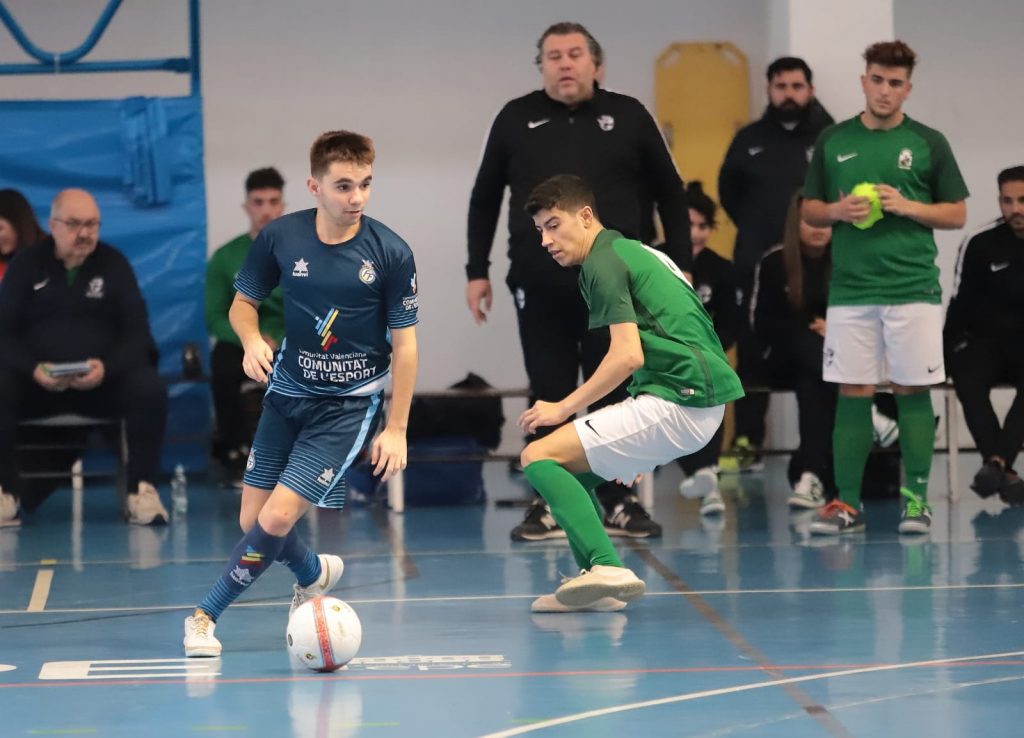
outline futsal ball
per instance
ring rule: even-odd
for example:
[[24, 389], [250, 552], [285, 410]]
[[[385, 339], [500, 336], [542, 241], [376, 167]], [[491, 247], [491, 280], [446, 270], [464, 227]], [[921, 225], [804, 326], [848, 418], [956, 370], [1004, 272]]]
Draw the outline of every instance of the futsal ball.
[[880, 199], [873, 183], [863, 182], [858, 184], [852, 189], [851, 194], [857, 197], [866, 197], [869, 201], [870, 210], [867, 217], [863, 220], [853, 223], [854, 226], [861, 229], [867, 229], [883, 218], [883, 212], [881, 206]]
[[293, 660], [305, 667], [318, 672], [332, 672], [342, 667], [355, 657], [361, 644], [362, 630], [360, 621], [356, 613], [347, 603], [332, 597], [316, 597], [299, 606], [289, 619], [286, 634], [287, 646]]

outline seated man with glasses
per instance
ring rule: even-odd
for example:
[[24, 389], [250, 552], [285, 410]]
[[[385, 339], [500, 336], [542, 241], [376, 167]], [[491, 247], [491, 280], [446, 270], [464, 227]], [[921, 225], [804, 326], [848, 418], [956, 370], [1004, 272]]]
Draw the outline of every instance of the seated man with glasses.
[[156, 349], [149, 327], [146, 307], [131, 266], [120, 252], [99, 240], [100, 211], [90, 193], [73, 189], [60, 192], [52, 202], [49, 225], [53, 236], [18, 251], [0, 287], [0, 527], [18, 525], [20, 508], [16, 447], [19, 420], [71, 413], [94, 417], [120, 417], [125, 421], [128, 451], [128, 491], [126, 515], [130, 523], [144, 525], [167, 522], [169, 516], [153, 484], [158, 471], [167, 409], [166, 391], [156, 371]]

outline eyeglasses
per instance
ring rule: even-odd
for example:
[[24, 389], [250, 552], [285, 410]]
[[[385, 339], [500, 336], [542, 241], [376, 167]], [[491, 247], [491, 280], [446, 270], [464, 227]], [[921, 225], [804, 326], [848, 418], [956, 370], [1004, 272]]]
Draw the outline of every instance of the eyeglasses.
[[54, 218], [55, 221], [63, 224], [71, 231], [77, 232], [83, 229], [91, 231], [95, 231], [99, 229], [101, 222], [99, 219], [88, 220], [84, 221], [75, 219], [64, 219]]

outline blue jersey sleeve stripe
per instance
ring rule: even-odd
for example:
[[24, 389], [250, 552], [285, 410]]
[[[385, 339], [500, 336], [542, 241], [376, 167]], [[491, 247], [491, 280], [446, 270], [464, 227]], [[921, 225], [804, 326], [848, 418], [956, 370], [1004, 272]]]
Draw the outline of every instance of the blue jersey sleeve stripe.
[[252, 299], [259, 301], [263, 301], [273, 291], [269, 289], [262, 291], [256, 282], [240, 274], [234, 284], [235, 290]]

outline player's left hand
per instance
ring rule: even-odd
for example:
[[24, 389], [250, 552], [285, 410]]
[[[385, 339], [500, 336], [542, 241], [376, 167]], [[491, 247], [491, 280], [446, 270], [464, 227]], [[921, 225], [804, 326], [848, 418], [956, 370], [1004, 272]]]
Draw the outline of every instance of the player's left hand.
[[523, 412], [518, 421], [519, 426], [524, 432], [532, 433], [539, 427], [554, 426], [562, 424], [571, 414], [561, 403], [554, 403], [542, 401], [537, 401], [532, 407]]
[[897, 188], [884, 184], [877, 184], [875, 188], [878, 194], [881, 206], [884, 212], [900, 216], [909, 216], [914, 204], [914, 203], [903, 196]]
[[85, 374], [71, 378], [69, 381], [69, 387], [73, 389], [82, 391], [94, 389], [102, 383], [105, 375], [105, 366], [101, 359], [91, 358], [87, 360], [90, 367], [89, 371]]
[[407, 444], [405, 432], [398, 430], [385, 428], [374, 441], [371, 448], [371, 463], [374, 467], [373, 474], [380, 477], [382, 482], [386, 482], [399, 471], [404, 470], [407, 465]]

